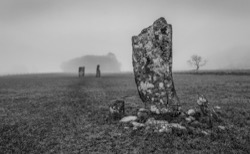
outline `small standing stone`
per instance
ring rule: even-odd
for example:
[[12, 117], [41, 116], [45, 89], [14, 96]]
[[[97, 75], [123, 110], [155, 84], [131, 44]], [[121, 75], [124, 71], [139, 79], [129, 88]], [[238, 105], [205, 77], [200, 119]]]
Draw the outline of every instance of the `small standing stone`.
[[110, 106], [109, 107], [109, 111], [110, 117], [114, 120], [121, 119], [122, 117], [125, 113], [125, 104], [124, 100], [116, 100], [112, 101]]
[[203, 115], [206, 116], [209, 114], [208, 102], [204, 95], [198, 95], [197, 104], [198, 104]]
[[175, 89], [172, 74], [172, 27], [164, 18], [160, 18], [154, 22], [153, 25], [147, 28], [143, 29], [141, 33], [137, 36], [133, 36], [132, 38], [133, 56], [132, 56], [135, 80], [140, 97], [145, 104], [146, 108], [150, 108], [151, 105], [155, 107], [159, 110], [155, 110], [156, 113], [163, 111], [169, 111], [167, 112], [177, 113], [180, 109], [180, 104]]
[[96, 72], [96, 77], [101, 77], [100, 65], [97, 65]]
[[79, 77], [84, 77], [85, 75], [85, 67], [79, 67], [78, 71]]
[[138, 120], [141, 122], [146, 122], [146, 121], [149, 117], [150, 112], [149, 111], [149, 110], [142, 108], [140, 109], [139, 110], [137, 113]]

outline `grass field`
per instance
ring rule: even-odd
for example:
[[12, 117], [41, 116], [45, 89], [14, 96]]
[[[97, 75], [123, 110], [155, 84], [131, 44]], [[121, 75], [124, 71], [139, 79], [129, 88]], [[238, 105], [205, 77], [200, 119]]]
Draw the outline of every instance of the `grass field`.
[[128, 96], [125, 100], [126, 112], [127, 115], [136, 114], [136, 110], [143, 106], [136, 89], [133, 74], [107, 75], [100, 78], [89, 76], [80, 79], [76, 75], [64, 74], [19, 75], [13, 76], [4, 76], [0, 77], [0, 153], [102, 153], [142, 153], [140, 154], [152, 153], [250, 153], [250, 76], [246, 75], [226, 75], [204, 74], [203, 75], [179, 73], [174, 75], [175, 86], [184, 110], [192, 108], [196, 105], [196, 99], [197, 93], [205, 94], [212, 106], [219, 105], [222, 109], [222, 113], [223, 125], [227, 128], [224, 132], [216, 128], [212, 129], [212, 134], [207, 136], [196, 134], [182, 134], [174, 133], [170, 134], [164, 133], [159, 134], [140, 130], [125, 129], [117, 122], [111, 122], [107, 120], [108, 110], [108, 103], [113, 99]]

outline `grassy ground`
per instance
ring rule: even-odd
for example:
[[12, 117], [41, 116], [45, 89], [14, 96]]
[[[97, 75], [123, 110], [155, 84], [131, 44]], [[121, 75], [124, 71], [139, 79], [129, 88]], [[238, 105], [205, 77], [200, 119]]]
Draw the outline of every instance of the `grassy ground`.
[[174, 74], [175, 85], [184, 109], [193, 108], [196, 104], [196, 93], [205, 94], [212, 105], [218, 105], [222, 107], [222, 112], [223, 124], [228, 128], [224, 131], [214, 128], [211, 135], [207, 136], [196, 134], [160, 134], [148, 132], [144, 130], [127, 130], [122, 127], [116, 122], [111, 122], [107, 120], [108, 106], [110, 100], [126, 96], [126, 115], [136, 114], [136, 109], [143, 106], [137, 92], [132, 74], [120, 75], [109, 75], [98, 79], [90, 76], [80, 79], [72, 75], [60, 74], [28, 75], [10, 76], [0, 77], [0, 153], [143, 153], [239, 153], [250, 153], [250, 76], [244, 75], [220, 75], [206, 74], [200, 75], [184, 74]]

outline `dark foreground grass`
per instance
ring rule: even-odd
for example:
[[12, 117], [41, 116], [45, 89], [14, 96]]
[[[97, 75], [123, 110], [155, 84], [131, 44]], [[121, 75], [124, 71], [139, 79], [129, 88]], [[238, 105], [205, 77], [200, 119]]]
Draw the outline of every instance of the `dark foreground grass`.
[[206, 136], [199, 134], [181, 133], [165, 134], [159, 134], [141, 130], [124, 129], [118, 122], [114, 122], [107, 120], [108, 107], [107, 106], [110, 100], [126, 96], [126, 115], [136, 114], [136, 110], [143, 105], [138, 95], [132, 74], [118, 75], [111, 75], [100, 78], [95, 78], [90, 76], [80, 79], [73, 75], [57, 74], [48, 74], [46, 75], [35, 75], [13, 76], [0, 77], [0, 153], [143, 153], [241, 153], [250, 153], [250, 76], [242, 75], [235, 76], [233, 75], [211, 75], [175, 74], [174, 77], [176, 89], [182, 103], [184, 110], [196, 106], [195, 102], [197, 93], [205, 94], [212, 105], [218, 105], [222, 107], [222, 112], [221, 116], [223, 120], [222, 124], [228, 127], [224, 132], [216, 128], [212, 129], [211, 135]]

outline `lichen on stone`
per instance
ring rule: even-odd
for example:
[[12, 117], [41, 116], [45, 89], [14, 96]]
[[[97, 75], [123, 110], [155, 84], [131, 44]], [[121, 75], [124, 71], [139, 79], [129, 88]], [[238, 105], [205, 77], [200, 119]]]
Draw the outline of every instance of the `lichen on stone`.
[[133, 56], [132, 56], [135, 80], [139, 94], [141, 98], [145, 105], [149, 107], [153, 104], [159, 110], [157, 111], [162, 111], [162, 108], [167, 108], [168, 111], [177, 111], [179, 108], [179, 100], [176, 93], [173, 80], [172, 73], [172, 26], [163, 18], [159, 18], [150, 26], [142, 30], [138, 36], [133, 36], [132, 38]]

